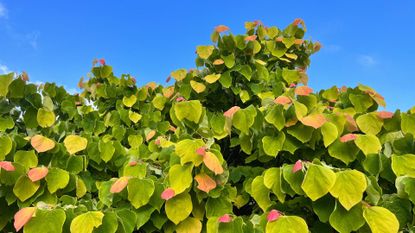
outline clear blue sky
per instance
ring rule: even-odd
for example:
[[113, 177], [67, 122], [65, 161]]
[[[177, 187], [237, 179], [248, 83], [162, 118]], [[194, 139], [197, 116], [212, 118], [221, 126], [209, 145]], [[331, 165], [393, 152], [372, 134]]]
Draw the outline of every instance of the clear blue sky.
[[308, 31], [305, 37], [320, 41], [324, 47], [320, 52], [312, 57], [312, 63], [309, 70], [310, 86], [317, 90], [335, 85], [355, 86], [362, 83], [373, 87], [386, 98], [388, 110], [401, 109], [406, 110], [415, 105], [415, 93], [413, 83], [415, 64], [415, 1], [408, 0], [368, 1], [279, 1], [275, 0], [249, 1], [135, 1], [131, 0], [117, 1], [52, 1], [0, 0], [0, 73], [7, 71], [27, 71], [32, 81], [54, 81], [70, 89], [75, 88], [79, 78], [89, 72], [93, 58], [105, 58], [109, 64], [113, 65], [116, 74], [129, 73], [136, 77], [139, 85], [153, 80], [161, 84], [173, 69], [194, 67], [195, 46], [210, 43], [210, 35], [215, 25], [224, 24], [230, 27], [233, 33], [240, 33], [244, 31], [243, 22], [259, 19], [267, 25], [274, 25], [284, 27], [298, 17], [305, 19]]

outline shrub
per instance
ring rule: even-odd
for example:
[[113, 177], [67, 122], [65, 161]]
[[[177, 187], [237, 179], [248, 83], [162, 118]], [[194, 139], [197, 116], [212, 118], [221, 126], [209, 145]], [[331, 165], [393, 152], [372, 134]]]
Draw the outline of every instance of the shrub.
[[259, 21], [245, 23], [246, 35], [234, 35], [223, 25], [216, 27], [212, 35], [213, 45], [197, 47], [196, 69], [179, 69], [170, 73], [175, 85], [164, 87], [152, 82], [139, 88], [135, 84], [136, 80], [129, 75], [116, 76], [102, 58], [94, 64], [88, 80], [78, 82], [84, 92], [72, 95], [52, 82], [37, 86], [28, 82], [27, 73], [0, 75], [0, 228], [5, 232], [23, 229], [24, 232], [106, 232], [265, 232], [287, 233], [328, 232], [413, 232], [414, 228], [413, 205], [415, 201], [415, 109], [404, 113], [377, 111], [379, 106], [386, 106], [383, 97], [369, 87], [360, 84], [357, 88], [335, 87], [315, 93], [308, 85], [306, 70], [310, 63], [309, 56], [320, 49], [320, 43], [303, 39], [306, 28], [302, 20], [298, 19], [284, 29], [263, 26]]

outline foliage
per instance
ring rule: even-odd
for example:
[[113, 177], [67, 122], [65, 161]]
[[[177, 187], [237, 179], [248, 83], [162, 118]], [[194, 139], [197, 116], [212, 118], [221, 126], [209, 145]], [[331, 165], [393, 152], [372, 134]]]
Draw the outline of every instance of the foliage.
[[10, 74], [0, 76], [0, 229], [6, 232], [22, 229], [26, 232], [156, 232], [297, 232], [385, 232], [414, 232], [415, 174], [415, 111], [395, 112], [376, 111], [385, 104], [383, 98], [371, 88], [360, 84], [357, 88], [335, 87], [315, 93], [307, 84], [306, 69], [310, 63], [309, 56], [320, 49], [320, 43], [303, 39], [306, 28], [302, 20], [297, 19], [284, 30], [274, 27], [265, 27], [258, 21], [245, 23], [246, 35], [233, 35], [225, 25], [218, 26], [212, 34], [213, 45], [197, 47], [196, 69], [179, 69], [170, 73], [176, 82], [166, 87], [152, 83], [138, 88], [130, 75], [115, 76], [111, 67], [102, 59], [95, 63], [87, 81], [80, 80], [83, 93], [72, 95], [51, 82], [38, 86], [28, 82], [27, 74]]

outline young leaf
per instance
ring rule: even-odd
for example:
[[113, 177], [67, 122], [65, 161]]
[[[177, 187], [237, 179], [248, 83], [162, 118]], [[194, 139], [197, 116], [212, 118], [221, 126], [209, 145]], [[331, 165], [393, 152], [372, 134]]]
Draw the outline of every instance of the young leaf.
[[48, 151], [54, 148], [55, 146], [55, 142], [52, 140], [48, 138], [41, 135], [36, 135], [31, 138], [31, 144], [34, 149], [39, 153]]
[[36, 211], [37, 208], [35, 207], [27, 207], [20, 209], [14, 216], [14, 227], [17, 233], [19, 231], [24, 225], [28, 223], [33, 216]]

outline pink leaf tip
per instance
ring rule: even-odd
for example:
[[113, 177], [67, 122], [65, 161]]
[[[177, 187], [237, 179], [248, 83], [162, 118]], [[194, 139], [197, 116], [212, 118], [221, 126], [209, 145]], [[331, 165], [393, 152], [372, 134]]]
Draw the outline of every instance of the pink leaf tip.
[[380, 111], [378, 112], [377, 113], [378, 117], [382, 119], [389, 119], [393, 117], [394, 115], [394, 113], [386, 111]]
[[127, 164], [131, 167], [136, 166], [137, 165], [137, 161], [131, 161]]
[[267, 221], [269, 222], [277, 220], [282, 214], [277, 210], [274, 209], [270, 211], [267, 216]]
[[238, 110], [240, 110], [240, 107], [238, 106], [234, 106], [232, 107], [228, 110], [225, 112], [224, 111], [224, 116], [229, 118], [233, 118], [232, 117]]
[[174, 197], [175, 196], [175, 192], [172, 188], [168, 188], [166, 189], [162, 192], [161, 197], [162, 199], [167, 201], [168, 200]]
[[177, 98], [176, 99], [177, 102], [185, 101], [185, 98], [183, 97], [179, 97]]
[[0, 168], [5, 170], [8, 171], [15, 171], [15, 168], [11, 162], [7, 161], [0, 161]]
[[206, 154], [206, 149], [203, 145], [202, 147], [199, 147], [196, 151], [197, 154], [203, 156]]
[[99, 62], [101, 65], [105, 65], [106, 64], [105, 59], [101, 58], [100, 60], [99, 58]]
[[232, 221], [232, 217], [228, 214], [224, 214], [223, 216], [219, 217], [218, 221], [222, 223], [228, 223]]
[[303, 166], [302, 162], [301, 160], [297, 160], [297, 161], [294, 165], [292, 171], [292, 173], [296, 173], [297, 171], [302, 170]]
[[357, 137], [357, 135], [355, 134], [350, 133], [348, 134], [347, 134], [343, 136], [340, 138], [340, 142], [346, 143], [344, 142], [346, 142], [355, 140]]

